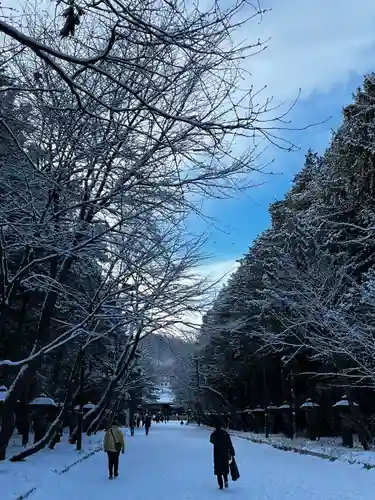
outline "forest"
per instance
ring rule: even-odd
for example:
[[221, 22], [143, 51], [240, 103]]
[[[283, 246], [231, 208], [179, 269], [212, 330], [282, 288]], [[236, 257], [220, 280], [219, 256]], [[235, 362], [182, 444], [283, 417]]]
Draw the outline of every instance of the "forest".
[[[197, 348], [197, 357], [202, 385], [200, 397], [206, 408], [236, 411], [273, 408], [285, 403], [291, 407], [298, 421], [301, 406], [310, 398], [324, 413], [323, 432], [332, 432], [332, 406], [345, 395], [353, 411], [359, 403], [362, 426], [372, 432], [375, 409], [375, 345], [374, 341], [375, 293], [375, 163], [374, 159], [375, 129], [375, 76], [369, 73], [353, 97], [353, 102], [343, 109], [342, 125], [332, 135], [331, 143], [322, 156], [310, 150], [306, 155], [305, 162], [284, 199], [271, 204], [269, 210], [271, 226], [259, 235], [247, 252], [239, 261], [237, 269], [220, 291], [210, 310], [204, 316]], [[191, 385], [195, 384], [196, 374], [192, 370]], [[221, 397], [212, 398], [216, 390]]]
[[[235, 30], [263, 16], [261, 7], [236, 0], [223, 9], [216, 2], [204, 9], [178, 0], [165, 2], [126, 0], [36, 2], [25, 0], [18, 6], [4, 4], [0, 21], [0, 389], [0, 459], [22, 460], [47, 446], [56, 446], [62, 428], [69, 424], [71, 444], [80, 439], [82, 430], [90, 434], [125, 406], [152, 392], [154, 372], [149, 353], [140, 344], [149, 335], [179, 335], [192, 327], [190, 318], [206, 308], [212, 287], [199, 273], [199, 266], [205, 261], [204, 236], [189, 225], [189, 217], [203, 217], [201, 199], [232, 197], [241, 181], [245, 190], [247, 176], [258, 169], [254, 144], [258, 137], [284, 148], [279, 126], [263, 126], [270, 105], [267, 99], [255, 108], [252, 87], [243, 85], [243, 61], [260, 50], [262, 42], [236, 43]], [[16, 429], [25, 435], [25, 450], [11, 457], [7, 450]], [[53, 405], [50, 413], [36, 416], [35, 400]], [[27, 438], [30, 422], [40, 422], [32, 445]], [[238, 135], [245, 146], [232, 151]]]
[[[198, 272], [205, 261], [205, 234], [196, 230], [191, 221], [205, 218], [201, 200], [227, 199], [252, 186], [252, 174], [264, 171], [259, 158], [259, 143], [288, 151], [296, 149], [287, 138], [286, 110], [252, 86], [245, 62], [264, 50], [262, 40], [239, 40], [238, 32], [251, 32], [251, 25], [260, 21], [266, 10], [245, 0], [204, 6], [179, 0], [158, 1], [150, 0], [60, 0], [51, 2], [24, 0], [21, 8], [1, 6], [0, 29], [0, 460], [20, 461], [46, 447], [57, 447], [62, 428], [69, 427], [71, 445], [78, 443], [83, 431], [90, 435], [125, 409], [152, 395], [158, 374], [154, 339], [174, 339], [162, 369], [169, 376], [178, 400], [196, 408], [199, 415], [208, 409], [237, 411], [289, 401], [295, 406], [310, 398], [326, 408], [346, 394], [352, 407], [356, 400], [368, 420], [374, 410], [374, 241], [374, 117], [375, 77], [369, 74], [350, 105], [344, 109], [344, 120], [323, 157], [311, 151], [286, 198], [270, 207], [272, 227], [259, 236], [213, 302], [213, 285]], [[10, 457], [9, 445], [16, 430], [27, 437], [34, 421], [40, 421], [33, 444], [26, 439], [24, 450]], [[53, 405], [47, 419], [35, 416], [35, 398]], [[203, 314], [199, 329], [192, 319]]]

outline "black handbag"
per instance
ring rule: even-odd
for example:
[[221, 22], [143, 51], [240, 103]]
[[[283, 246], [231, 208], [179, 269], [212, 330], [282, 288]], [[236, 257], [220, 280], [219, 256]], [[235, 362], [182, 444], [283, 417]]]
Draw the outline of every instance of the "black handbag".
[[232, 481], [236, 481], [239, 479], [240, 475], [238, 467], [234, 457], [233, 457], [230, 463], [230, 472]]

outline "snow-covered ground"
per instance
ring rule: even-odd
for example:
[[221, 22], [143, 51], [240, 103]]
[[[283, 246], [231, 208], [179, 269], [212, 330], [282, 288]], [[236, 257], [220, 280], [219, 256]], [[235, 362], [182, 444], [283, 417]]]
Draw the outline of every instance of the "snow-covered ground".
[[[47, 448], [23, 461], [16, 463], [11, 463], [7, 461], [0, 462], [0, 500], [16, 499], [29, 492], [33, 489], [43, 484], [53, 481], [59, 473], [63, 473], [70, 466], [100, 448], [103, 440], [103, 435], [99, 434], [90, 437], [83, 436], [83, 449], [79, 452], [76, 451], [74, 446], [68, 443], [68, 433], [62, 437], [62, 442], [56, 445], [55, 449], [51, 450]], [[12, 441], [7, 453], [8, 458], [22, 450], [20, 436], [15, 436]]]
[[[240, 500], [373, 500], [375, 488], [375, 469], [366, 470], [358, 465], [350, 465], [340, 461], [332, 462], [314, 457], [281, 451], [272, 447], [254, 443], [233, 436], [241, 477], [238, 482], [230, 484], [230, 489], [221, 492], [217, 488], [212, 466], [212, 452], [207, 429], [170, 423], [166, 424], [153, 424], [150, 434], [147, 438], [141, 428], [132, 439], [128, 436], [126, 454], [120, 457], [120, 477], [110, 482], [107, 477], [106, 457], [103, 452], [96, 453], [86, 460], [78, 464], [62, 475], [50, 474], [48, 479], [41, 480], [38, 488], [29, 498], [33, 500], [102, 500], [106, 498], [125, 498], [133, 500], [213, 500], [224, 494]], [[1, 481], [1, 500], [14, 499], [13, 490], [4, 489]], [[48, 462], [38, 456], [31, 460], [48, 469]], [[23, 464], [8, 464], [17, 468], [22, 468]]]
[[329, 458], [333, 460], [341, 460], [351, 464], [358, 464], [367, 467], [375, 467], [375, 449], [368, 451], [364, 451], [357, 436], [354, 436], [354, 446], [351, 450], [342, 446], [342, 441], [341, 437], [323, 437], [316, 441], [311, 441], [303, 437], [298, 437], [294, 439], [290, 439], [280, 434], [271, 435], [267, 438], [263, 435], [250, 432], [236, 431], [230, 431], [231, 435], [247, 439], [253, 442], [267, 444], [282, 450], [287, 450], [319, 456], [322, 458]]

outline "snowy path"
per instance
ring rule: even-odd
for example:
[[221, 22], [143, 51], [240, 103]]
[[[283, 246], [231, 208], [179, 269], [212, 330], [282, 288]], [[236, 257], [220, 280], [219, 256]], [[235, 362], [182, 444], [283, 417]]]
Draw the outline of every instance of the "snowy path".
[[218, 491], [212, 469], [212, 450], [208, 440], [209, 434], [206, 430], [192, 427], [182, 427], [173, 423], [169, 424], [153, 424], [150, 434], [147, 438], [140, 429], [133, 438], [128, 437], [126, 454], [120, 457], [120, 474], [118, 479], [111, 481], [107, 479], [106, 456], [102, 452], [74, 467], [66, 474], [59, 476], [49, 484], [44, 484], [32, 495], [31, 500], [99, 500], [110, 499], [153, 500], [213, 500], [224, 495], [234, 499], [244, 500], [373, 500], [375, 493], [375, 470], [364, 470], [355, 465], [340, 463], [333, 463], [323, 459], [280, 451], [265, 445], [253, 444], [238, 438], [232, 438], [236, 449], [241, 478], [237, 483], [230, 483], [230, 490]]

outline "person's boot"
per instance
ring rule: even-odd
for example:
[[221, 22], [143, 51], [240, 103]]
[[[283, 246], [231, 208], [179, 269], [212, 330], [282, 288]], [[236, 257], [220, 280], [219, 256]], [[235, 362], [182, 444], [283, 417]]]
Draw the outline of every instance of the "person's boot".
[[226, 480], [224, 485], [226, 489], [227, 488], [229, 487], [228, 480]]

